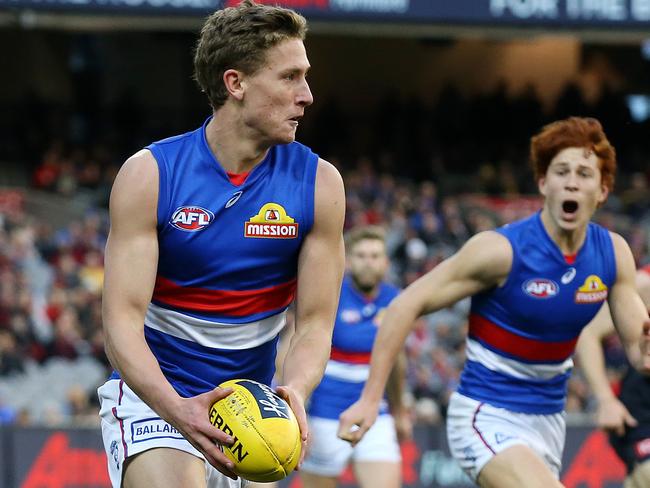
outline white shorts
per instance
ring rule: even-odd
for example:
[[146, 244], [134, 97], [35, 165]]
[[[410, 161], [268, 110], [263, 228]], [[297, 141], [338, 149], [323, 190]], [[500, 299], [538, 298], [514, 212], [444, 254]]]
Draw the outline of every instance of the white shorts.
[[481, 470], [496, 454], [514, 445], [525, 445], [532, 449], [545, 463], [558, 478], [559, 475], [566, 431], [564, 413], [541, 415], [519, 413], [495, 407], [467, 397], [455, 392], [450, 399], [447, 416], [447, 434], [450, 451], [470, 478], [476, 481]]
[[337, 420], [314, 417], [309, 417], [310, 435], [310, 442], [301, 470], [318, 475], [331, 477], [340, 475], [351, 460], [357, 462], [384, 462], [401, 463], [401, 456], [394, 421], [392, 415], [380, 415], [359, 443], [354, 447], [349, 443], [338, 438], [337, 434], [339, 422]]
[[223, 475], [205, 460], [202, 454], [195, 448], [173, 427], [163, 420], [130, 389], [122, 380], [114, 379], [108, 381], [97, 390], [101, 406], [100, 413], [103, 442], [108, 459], [108, 469], [111, 483], [114, 488], [120, 488], [122, 483], [124, 461], [128, 458], [150, 449], [163, 447], [181, 450], [204, 460], [206, 469], [206, 480], [208, 488], [238, 488], [246, 486], [247, 482], [241, 478], [235, 481]]

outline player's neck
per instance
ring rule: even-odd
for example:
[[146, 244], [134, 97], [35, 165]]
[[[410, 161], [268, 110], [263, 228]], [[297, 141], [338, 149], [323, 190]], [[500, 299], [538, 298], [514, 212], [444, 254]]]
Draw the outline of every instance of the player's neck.
[[360, 286], [353, 276], [351, 274], [351, 281], [355, 290], [366, 299], [369, 300], [375, 299], [379, 291], [379, 283], [372, 287], [364, 287]]
[[219, 116], [212, 118], [206, 127], [206, 138], [209, 148], [225, 171], [236, 174], [249, 172], [264, 159], [268, 151], [268, 147], [262, 147], [254, 140], [243, 135], [239, 125], [230, 118], [226, 107], [219, 109]]
[[561, 251], [563, 255], [568, 256], [576, 255], [584, 243], [586, 236], [587, 225], [577, 227], [574, 229], [563, 229], [550, 215], [545, 209], [541, 215], [542, 223], [547, 233]]

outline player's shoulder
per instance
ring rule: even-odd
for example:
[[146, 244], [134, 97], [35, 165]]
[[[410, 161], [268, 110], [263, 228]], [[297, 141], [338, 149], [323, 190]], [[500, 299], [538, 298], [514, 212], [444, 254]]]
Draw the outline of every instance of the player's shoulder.
[[607, 230], [607, 234], [611, 240], [611, 243], [614, 251], [614, 255], [617, 262], [620, 265], [621, 262], [633, 262], [634, 260], [630, 247], [626, 240], [619, 234], [615, 232]]
[[150, 145], [155, 146], [165, 146], [174, 145], [185, 142], [191, 139], [196, 135], [198, 130], [199, 132], [203, 128], [199, 128], [179, 134], [171, 136], [155, 141]]
[[469, 275], [474, 276], [486, 283], [490, 284], [499, 282], [507, 276], [512, 267], [514, 251], [510, 240], [504, 235], [493, 230], [478, 233], [468, 240], [454, 257], [454, 261]]
[[343, 191], [344, 185], [342, 176], [336, 167], [329, 162], [319, 157], [317, 163], [317, 173], [316, 184], [325, 190], [336, 191]]
[[463, 249], [470, 250], [474, 253], [477, 253], [489, 255], [498, 254], [509, 251], [512, 249], [509, 239], [502, 233], [495, 230], [488, 230], [477, 233], [473, 236], [464, 244]]
[[142, 149], [134, 154], [126, 160], [120, 169], [115, 179], [111, 193], [111, 209], [120, 204], [127, 204], [130, 206], [136, 206], [148, 201], [157, 199], [158, 193], [158, 180], [159, 176], [157, 163], [152, 153], [147, 149]]
[[605, 231], [611, 240], [612, 244], [616, 250], [621, 249], [621, 250], [625, 249], [629, 249], [629, 246], [627, 242], [624, 237], [617, 233], [609, 230]]
[[116, 178], [116, 182], [120, 179], [129, 181], [136, 180], [149, 179], [157, 174], [157, 164], [154, 156], [149, 149], [141, 149], [126, 160], [120, 169]]

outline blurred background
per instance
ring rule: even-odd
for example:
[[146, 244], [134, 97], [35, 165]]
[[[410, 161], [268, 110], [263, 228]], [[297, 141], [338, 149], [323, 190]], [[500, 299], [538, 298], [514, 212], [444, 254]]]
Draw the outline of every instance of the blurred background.
[[[312, 68], [309, 80], [316, 101], [302, 121], [297, 139], [340, 168], [347, 191], [347, 228], [370, 223], [387, 227], [392, 282], [404, 287], [450, 255], [473, 234], [526, 215], [541, 207], [527, 159], [529, 137], [548, 121], [573, 115], [599, 117], [619, 156], [616, 190], [595, 220], [626, 237], [639, 267], [650, 261], [650, 0], [272, 0], [302, 12], [311, 23], [306, 45]], [[96, 389], [111, 371], [104, 354], [100, 314], [104, 247], [108, 229], [107, 204], [112, 182], [124, 159], [151, 141], [197, 128], [211, 111], [192, 79], [192, 48], [205, 14], [235, 1], [227, 0], [0, 0], [0, 196], [0, 486], [109, 486], [101, 444]], [[406, 447], [405, 485], [410, 486], [470, 486], [448, 456], [444, 440], [444, 419], [448, 395], [454, 390], [463, 361], [468, 303], [460, 302], [456, 307], [422, 318], [407, 342], [409, 401], [418, 426], [415, 441]], [[593, 399], [577, 367], [569, 388], [567, 410], [570, 427], [563, 479], [566, 486], [619, 487], [625, 471], [610, 450], [603, 435], [592, 428]], [[612, 385], [616, 388], [626, 361], [619, 343], [614, 339], [605, 345]], [[341, 484], [353, 486], [351, 474]]]

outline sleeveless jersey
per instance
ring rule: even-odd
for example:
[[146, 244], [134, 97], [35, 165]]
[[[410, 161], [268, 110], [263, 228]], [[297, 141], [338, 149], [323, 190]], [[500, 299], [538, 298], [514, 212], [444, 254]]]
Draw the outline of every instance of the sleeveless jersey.
[[313, 225], [315, 180], [318, 157], [306, 147], [296, 142], [272, 147], [265, 158], [250, 173], [243, 184], [235, 186], [208, 146], [205, 133], [209, 118], [202, 127], [194, 131], [154, 143], [147, 147], [156, 159], [159, 171], [159, 194], [157, 212], [159, 259], [154, 292], [145, 317], [145, 337], [165, 376], [182, 397], [193, 396], [209, 390], [227, 379], [250, 378], [269, 385], [273, 375], [278, 332], [284, 327], [286, 309], [293, 300], [296, 288], [298, 255], [303, 241]]
[[[323, 379], [311, 396], [308, 413], [313, 416], [338, 420], [340, 414], [358, 399], [369, 374], [370, 355], [383, 311], [399, 292], [397, 288], [385, 282], [380, 283], [377, 295], [373, 298], [369, 298], [360, 293], [354, 286], [351, 278], [347, 275], [343, 281], [333, 335], [331, 356], [328, 362]], [[387, 413], [387, 405], [384, 400], [380, 408], [380, 413]]]
[[613, 244], [607, 230], [593, 223], [588, 225], [585, 241], [572, 264], [568, 264], [561, 251], [547, 233], [539, 213], [496, 230], [509, 240], [513, 253], [511, 270], [505, 284], [475, 295], [472, 300], [467, 347], [467, 360], [462, 374], [458, 391], [468, 397], [517, 412], [536, 414], [552, 414], [563, 411], [567, 385], [573, 364], [572, 357], [580, 332], [593, 318], [607, 298], [609, 290], [616, 280], [616, 266]]

